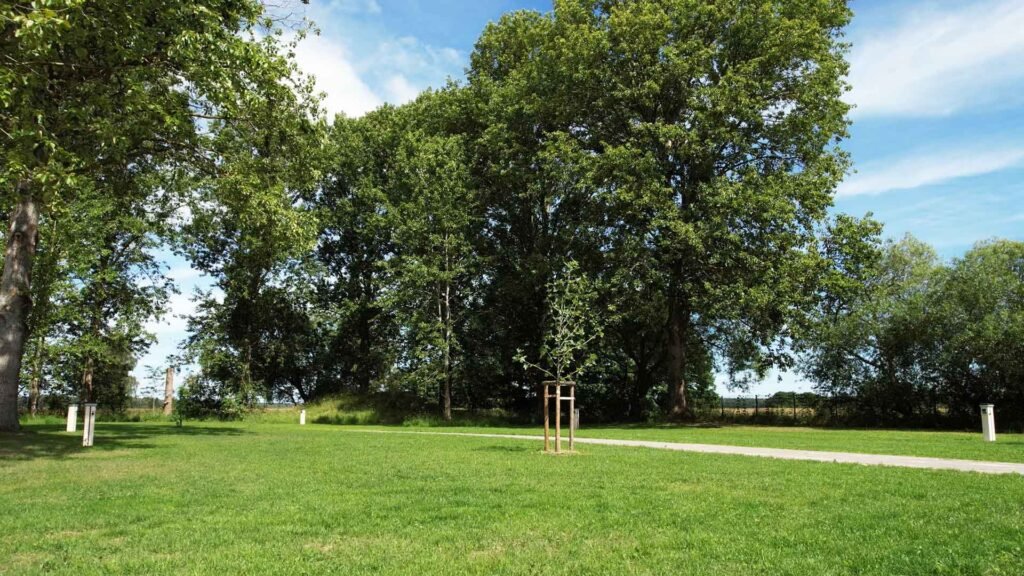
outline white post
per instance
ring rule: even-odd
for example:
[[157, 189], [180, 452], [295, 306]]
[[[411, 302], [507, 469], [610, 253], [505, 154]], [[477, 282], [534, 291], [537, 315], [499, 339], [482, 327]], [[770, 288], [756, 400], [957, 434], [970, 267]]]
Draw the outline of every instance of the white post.
[[68, 406], [66, 429], [67, 432], [75, 432], [77, 428], [77, 424], [78, 404], [73, 404]]
[[83, 446], [88, 447], [93, 446], [96, 410], [97, 404], [93, 403], [84, 404], [85, 409], [84, 414], [83, 437]]
[[305, 425], [306, 423], [306, 411], [304, 408], [300, 413], [300, 425]]
[[993, 442], [996, 440], [996, 436], [994, 414], [994, 404], [982, 404], [981, 409], [982, 425], [984, 440], [989, 442]]

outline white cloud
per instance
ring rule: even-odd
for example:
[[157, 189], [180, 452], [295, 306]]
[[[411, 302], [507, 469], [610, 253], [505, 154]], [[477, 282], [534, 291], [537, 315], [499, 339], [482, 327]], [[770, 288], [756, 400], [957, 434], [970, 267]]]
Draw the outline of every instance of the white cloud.
[[333, 0], [328, 3], [329, 8], [342, 13], [355, 14], [363, 13], [370, 14], [382, 14], [382, 8], [376, 0]]
[[1024, 148], [1009, 148], [979, 147], [972, 149], [955, 149], [926, 154], [916, 154], [893, 160], [865, 165], [858, 173], [841, 184], [838, 189], [838, 196], [872, 195], [890, 191], [912, 189], [941, 183], [955, 179], [995, 172], [1024, 163]]
[[444, 47], [440, 48], [421, 42], [418, 38], [410, 36], [380, 40], [372, 54], [367, 55], [363, 66], [367, 68], [381, 68], [399, 71], [408, 76], [416, 75], [432, 77], [434, 84], [444, 80], [445, 76], [461, 70], [463, 59], [461, 53], [454, 48]]
[[891, 28], [873, 31], [853, 40], [850, 81], [853, 87], [846, 99], [857, 105], [853, 116], [938, 116], [950, 114], [969, 106], [989, 105], [1011, 95], [1005, 89], [1010, 81], [1024, 77], [1024, 3], [1020, 0], [985, 0], [977, 2], [954, 4], [954, 9], [917, 8]]
[[360, 77], [355, 68], [350, 62], [345, 49], [341, 44], [321, 36], [310, 36], [300, 42], [295, 52], [297, 64], [304, 73], [315, 77], [317, 90], [325, 94], [323, 105], [330, 118], [339, 113], [352, 117], [361, 116], [381, 105], [382, 101]]
[[420, 90], [411, 84], [406, 77], [400, 74], [395, 74], [385, 82], [385, 88], [388, 101], [395, 104], [402, 104], [413, 101], [419, 95]]

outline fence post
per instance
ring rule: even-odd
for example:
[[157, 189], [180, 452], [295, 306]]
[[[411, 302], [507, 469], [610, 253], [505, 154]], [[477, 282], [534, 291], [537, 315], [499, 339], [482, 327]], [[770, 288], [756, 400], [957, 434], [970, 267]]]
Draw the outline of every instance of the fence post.
[[755, 417], [757, 417], [759, 413], [759, 396], [755, 394]]

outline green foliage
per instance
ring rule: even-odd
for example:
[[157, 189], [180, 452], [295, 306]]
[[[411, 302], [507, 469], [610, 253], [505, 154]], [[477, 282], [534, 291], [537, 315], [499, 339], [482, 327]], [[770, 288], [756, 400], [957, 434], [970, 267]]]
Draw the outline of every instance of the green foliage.
[[[844, 28], [852, 15], [846, 1], [558, 0], [550, 13], [513, 12], [485, 28], [471, 56], [466, 82], [422, 94], [415, 102], [325, 124], [311, 81], [298, 73], [291, 52], [309, 24], [279, 19], [257, 0], [211, 0], [189, 3], [52, 0], [0, 6], [0, 197], [11, 207], [31, 200], [42, 208], [35, 282], [1, 287], [0, 297], [31, 311], [25, 329], [31, 333], [21, 375], [37, 404], [42, 389], [55, 400], [92, 395], [115, 409], [125, 404], [134, 360], [151, 344], [143, 326], [159, 318], [173, 289], [153, 254], [170, 248], [215, 280], [212, 290], [199, 294], [181, 362], [196, 362], [202, 374], [187, 386], [183, 407], [190, 416], [231, 417], [264, 401], [306, 403], [342, 394], [391, 398], [403, 415], [437, 413], [446, 421], [493, 411], [521, 416], [536, 413], [536, 377], [586, 380], [579, 397], [591, 420], [687, 418], [715, 403], [715, 375], [742, 389], [798, 362], [824, 393], [855, 398], [863, 421], [904, 423], [942, 415], [964, 423], [980, 400], [1024, 407], [1019, 244], [987, 243], [947, 267], [930, 248], [910, 239], [880, 247], [881, 227], [869, 217], [829, 216], [834, 190], [850, 165], [840, 145], [847, 132]], [[19, 380], [0, 374], [5, 393]]]
[[[588, 269], [611, 274], [618, 288], [633, 278], [647, 282], [650, 328], [644, 328], [665, 352], [660, 378], [671, 391], [673, 413], [686, 414], [686, 374], [706, 350], [740, 384], [745, 374], [763, 375], [769, 367], [790, 365], [786, 344], [787, 328], [807, 306], [806, 290], [813, 265], [806, 255], [848, 163], [834, 144], [846, 134], [846, 105], [841, 100], [846, 69], [841, 31], [851, 14], [843, 1], [812, 3], [600, 2], [577, 0], [557, 3], [551, 15], [516, 13], [487, 28], [471, 60], [470, 91], [482, 102], [479, 147], [485, 155], [479, 177], [500, 209], [494, 238], [509, 232], [512, 251], [524, 246], [526, 254], [501, 254], [515, 271], [502, 292], [531, 297], [544, 285], [554, 254], [572, 254]], [[629, 350], [638, 371], [653, 370], [644, 350]], [[513, 326], [523, 322], [513, 317], [531, 309], [516, 301], [506, 313]], [[523, 326], [518, 338], [536, 338], [536, 326]], [[636, 294], [610, 294], [633, 302]]]
[[193, 376], [185, 381], [183, 385], [179, 387], [174, 408], [173, 417], [179, 427], [185, 419], [200, 420], [212, 418], [225, 421], [238, 420], [242, 419], [246, 412], [246, 404], [244, 399], [237, 396], [225, 393], [210, 381], [201, 377]]
[[26, 355], [30, 360], [23, 367], [24, 379], [54, 394], [85, 400], [92, 399], [115, 411], [123, 410], [135, 384], [128, 373], [135, 367], [135, 359], [149, 348], [153, 337], [145, 331], [145, 325], [161, 317], [173, 287], [153, 253], [161, 246], [158, 234], [166, 229], [167, 206], [151, 194], [155, 179], [151, 169], [140, 165], [107, 171], [92, 184], [83, 181], [73, 201], [49, 211], [41, 220], [43, 249], [38, 256], [41, 270], [33, 286], [34, 305], [29, 318], [32, 336]]
[[580, 272], [578, 263], [570, 260], [563, 271], [548, 284], [548, 326], [540, 352], [543, 365], [529, 362], [521, 350], [516, 357], [527, 369], [536, 369], [555, 382], [574, 381], [583, 377], [588, 369], [597, 363], [597, 357], [590, 345], [603, 336], [601, 312], [595, 309], [596, 292], [590, 280]]
[[[42, 246], [44, 258], [73, 270], [83, 268], [83, 286], [73, 286], [81, 300], [59, 304], [79, 317], [69, 321], [71, 372], [80, 372], [87, 397], [100, 363], [121, 363], [146, 347], [141, 325], [158, 314], [168, 290], [164, 281], [145, 284], [155, 273], [150, 250], [172, 236], [167, 229], [172, 214], [191, 204], [196, 229], [208, 231], [206, 215], [234, 214], [239, 226], [252, 233], [238, 242], [239, 250], [266, 260], [286, 242], [301, 248], [305, 228], [297, 218], [289, 218], [294, 201], [285, 189], [295, 181], [317, 177], [306, 164], [307, 150], [318, 147], [319, 111], [310, 82], [299, 75], [277, 23], [257, 0], [214, 0], [188, 3], [56, 0], [41, 2], [8, 2], [0, 6], [0, 195], [12, 218], [25, 214], [22, 226], [54, 226], [42, 239], [56, 242], [55, 250]], [[34, 395], [41, 385], [43, 360], [56, 356], [50, 341], [55, 324], [48, 301], [57, 287], [51, 277], [36, 289], [28, 278], [35, 256], [29, 247], [16, 253], [18, 274], [1, 287], [11, 344], [0, 347], [7, 371], [0, 375], [0, 420], [9, 428], [29, 329], [37, 329], [30, 369]], [[78, 242], [99, 261], [61, 260], [57, 254]], [[201, 249], [185, 249], [206, 269], [220, 269]], [[28, 296], [37, 296], [42, 312], [24, 322], [32, 303]], [[86, 218], [86, 235], [80, 236], [72, 218]], [[214, 219], [226, 238], [238, 240], [223, 222]]]
[[942, 264], [931, 247], [909, 237], [887, 244], [879, 253], [853, 252], [828, 276], [817, 320], [800, 341], [806, 353], [803, 369], [825, 394], [856, 397], [857, 417], [867, 422], [916, 423], [947, 419], [960, 424], [974, 424], [979, 403], [994, 402], [1001, 407], [1002, 425], [1017, 425], [1020, 407], [1024, 407], [1020, 375], [1024, 373], [1019, 339], [1024, 313], [1024, 243], [1004, 241], [980, 244], [950, 264]]

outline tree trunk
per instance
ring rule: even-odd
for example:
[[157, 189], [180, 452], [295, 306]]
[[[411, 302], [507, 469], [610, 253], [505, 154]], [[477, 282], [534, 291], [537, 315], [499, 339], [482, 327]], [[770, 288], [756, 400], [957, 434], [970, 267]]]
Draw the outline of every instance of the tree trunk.
[[163, 409], [163, 415], [171, 415], [173, 408], [174, 387], [173, 382], [174, 370], [170, 367], [166, 369], [165, 380], [165, 387]]
[[42, 368], [42, 363], [44, 339], [38, 336], [33, 363], [29, 394], [30, 394], [29, 407], [30, 414], [33, 418], [37, 415], [40, 396], [41, 394]]
[[444, 356], [443, 360], [444, 368], [443, 401], [443, 416], [445, 421], [452, 421], [452, 374], [451, 357], [452, 335], [451, 319], [450, 296], [451, 289], [450, 284], [446, 282], [444, 289]]
[[31, 417], [35, 417], [38, 412], [38, 406], [40, 391], [40, 381], [38, 375], [33, 375], [33, 376], [30, 382], [29, 399], [29, 413]]
[[689, 415], [689, 408], [686, 393], [685, 369], [686, 361], [686, 340], [689, 327], [689, 314], [674, 297], [671, 303], [667, 354], [668, 362], [670, 401], [668, 416], [672, 419], [683, 419]]
[[20, 371], [28, 332], [27, 320], [31, 307], [31, 274], [38, 238], [38, 209], [28, 181], [23, 181], [18, 184], [19, 202], [11, 214], [3, 271], [0, 281], [0, 431], [17, 431], [19, 426], [17, 403]]
[[87, 403], [94, 402], [93, 387], [94, 361], [92, 357], [87, 357], [82, 379], [82, 393], [83, 401]]

